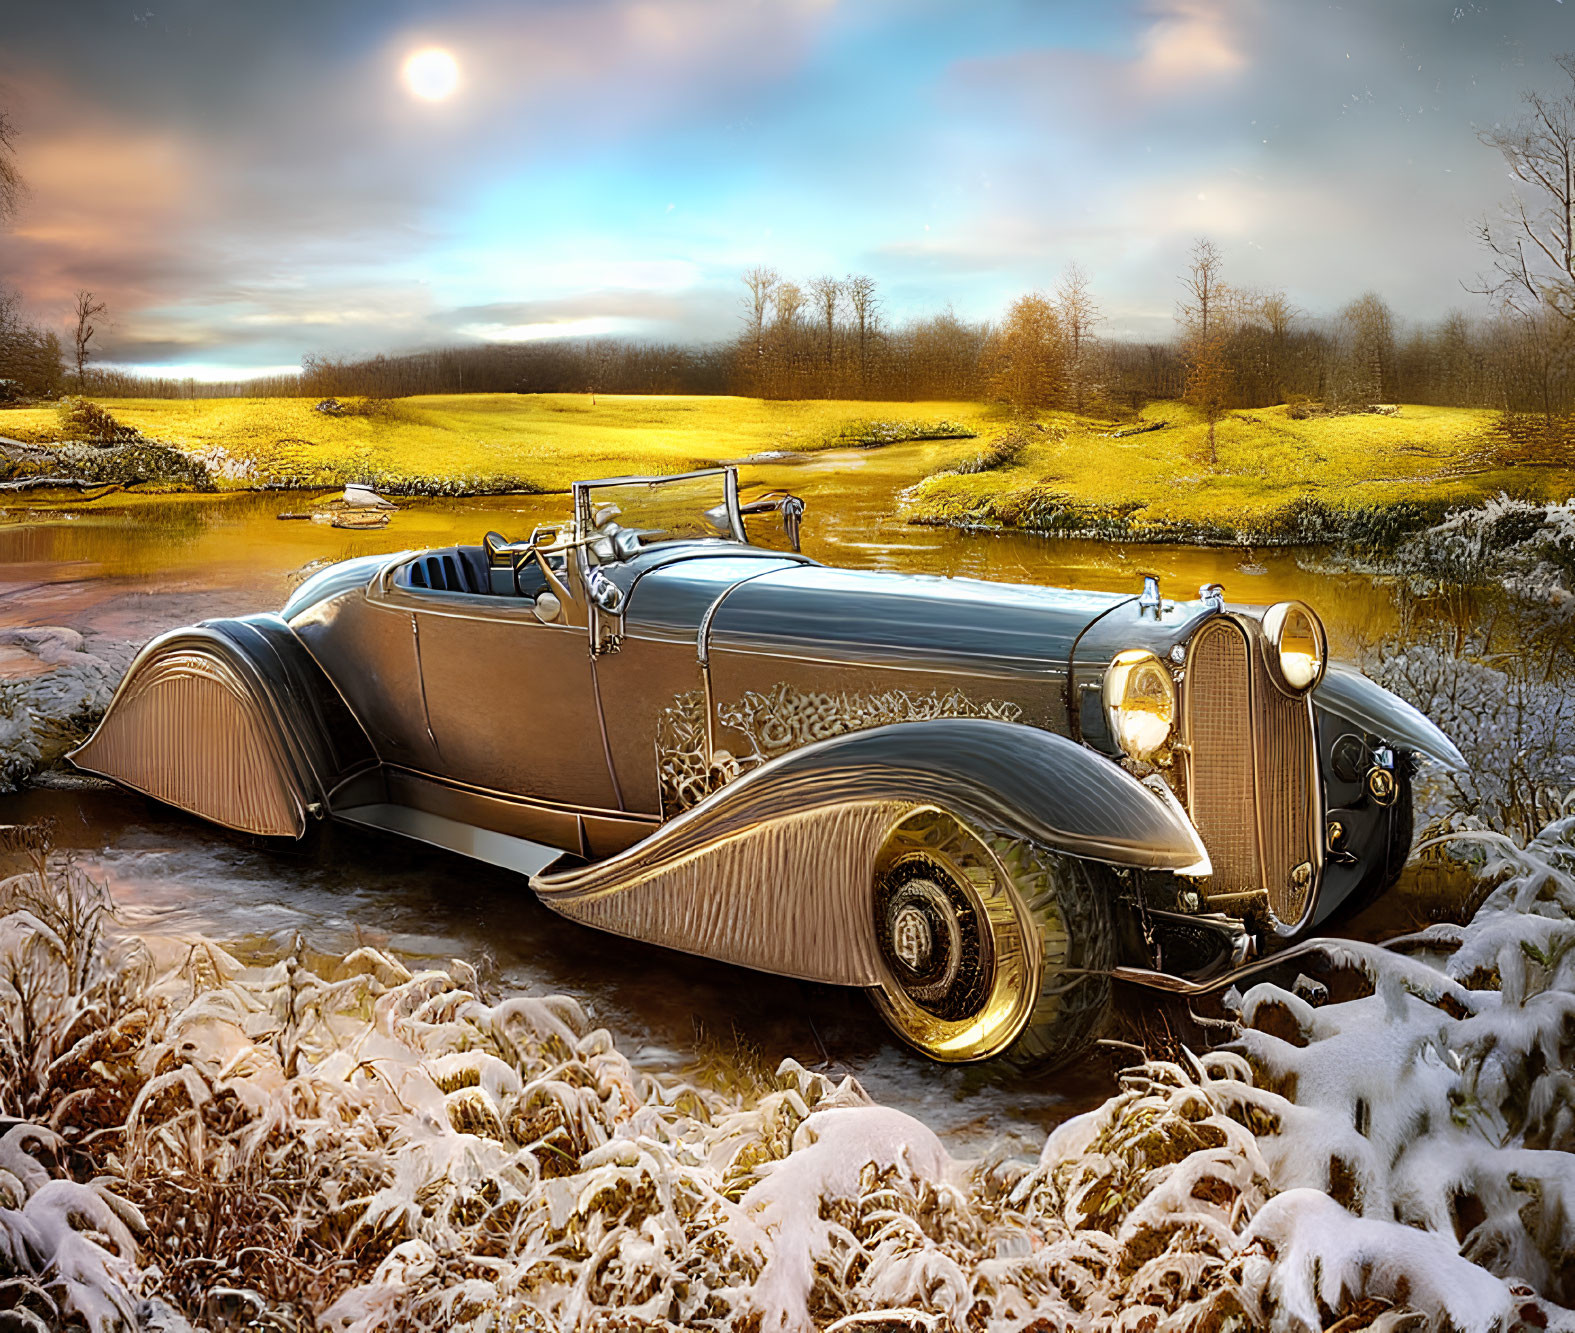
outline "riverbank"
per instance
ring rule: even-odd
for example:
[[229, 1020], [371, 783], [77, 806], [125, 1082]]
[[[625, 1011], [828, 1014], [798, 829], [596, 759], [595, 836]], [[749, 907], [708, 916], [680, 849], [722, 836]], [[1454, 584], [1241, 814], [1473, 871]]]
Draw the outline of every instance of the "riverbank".
[[[607, 476], [675, 473], [757, 455], [885, 445], [924, 438], [967, 441], [996, 422], [997, 409], [970, 402], [896, 403], [833, 400], [778, 403], [735, 397], [480, 394], [415, 397], [390, 401], [294, 399], [96, 400], [118, 427], [201, 465], [213, 489], [325, 489], [363, 481], [391, 494], [442, 496], [562, 492], [578, 480]], [[17, 479], [43, 470], [68, 476], [80, 473], [83, 453], [75, 425], [55, 406], [0, 411], [0, 436], [57, 456], [28, 458], [12, 447]], [[176, 476], [170, 489], [205, 489]], [[102, 465], [87, 480], [109, 480]]]
[[1207, 462], [1207, 427], [1195, 411], [1179, 402], [1155, 402], [1134, 422], [1117, 424], [1060, 412], [993, 431], [974, 459], [938, 471], [905, 491], [903, 513], [911, 523], [981, 530], [1011, 530], [1122, 541], [1262, 546], [1330, 543], [1359, 550], [1386, 549], [1458, 508], [1476, 505], [1501, 492], [1536, 500], [1561, 500], [1575, 493], [1575, 466], [1551, 467], [1508, 462], [1501, 456], [1494, 412], [1404, 404], [1392, 413], [1296, 418], [1283, 406], [1231, 413], [1217, 425], [1217, 460]]
[[[333, 489], [361, 481], [392, 495], [440, 497], [556, 494], [589, 477], [674, 473], [734, 460], [791, 460], [831, 450], [879, 451], [891, 464], [899, 518], [911, 525], [1135, 542], [1262, 547], [1327, 544], [1358, 554], [1391, 549], [1408, 535], [1500, 493], [1535, 500], [1562, 500], [1575, 493], [1575, 460], [1526, 464], [1500, 433], [1498, 416], [1486, 410], [1402, 405], [1391, 412], [1298, 418], [1285, 406], [1232, 413], [1218, 424], [1216, 459], [1209, 463], [1206, 424], [1183, 403], [1157, 401], [1126, 422], [1053, 411], [1020, 421], [998, 406], [953, 402], [769, 401], [726, 397], [477, 394], [318, 403], [310, 399], [100, 400], [114, 441], [102, 446], [70, 440], [78, 423], [55, 406], [0, 411], [0, 486], [11, 508], [91, 504], [111, 488], [133, 494]], [[893, 450], [916, 440], [932, 448]], [[44, 486], [53, 477], [73, 489]]]

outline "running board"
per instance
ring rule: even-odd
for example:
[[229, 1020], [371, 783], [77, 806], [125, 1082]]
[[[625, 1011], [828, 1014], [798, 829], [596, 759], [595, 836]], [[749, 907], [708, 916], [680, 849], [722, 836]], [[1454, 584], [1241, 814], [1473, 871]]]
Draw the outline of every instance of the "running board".
[[518, 837], [482, 828], [408, 806], [386, 803], [372, 803], [335, 809], [332, 813], [335, 819], [358, 827], [393, 833], [527, 876], [533, 876], [564, 855], [563, 851]]

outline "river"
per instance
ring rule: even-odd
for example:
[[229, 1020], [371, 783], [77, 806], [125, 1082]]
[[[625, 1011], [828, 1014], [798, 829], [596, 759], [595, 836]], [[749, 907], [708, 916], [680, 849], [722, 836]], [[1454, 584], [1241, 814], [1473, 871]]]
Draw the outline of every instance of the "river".
[[[1102, 1100], [1111, 1090], [1101, 1061], [1028, 1083], [994, 1084], [974, 1070], [933, 1066], [896, 1044], [860, 994], [764, 976], [601, 935], [559, 919], [536, 902], [521, 879], [414, 845], [382, 841], [337, 828], [295, 850], [261, 846], [114, 789], [59, 781], [0, 798], [0, 822], [52, 817], [58, 846], [110, 887], [125, 929], [155, 935], [207, 934], [251, 958], [275, 956], [301, 934], [312, 949], [336, 954], [369, 943], [416, 960], [479, 960], [502, 989], [575, 996], [639, 1064], [681, 1070], [693, 1061], [698, 1028], [727, 1048], [737, 1039], [773, 1063], [786, 1056], [857, 1077], [873, 1096], [931, 1123], [955, 1148], [1037, 1151], [1047, 1127]], [[404, 501], [387, 528], [357, 532], [277, 517], [307, 507], [299, 493], [242, 493], [218, 496], [160, 497], [113, 495], [72, 507], [22, 506], [0, 511], [0, 627], [63, 625], [85, 632], [88, 649], [120, 659], [153, 634], [197, 619], [277, 608], [307, 571], [350, 556], [478, 540], [490, 528], [516, 537], [567, 512], [562, 495]], [[825, 563], [1093, 589], [1137, 591], [1141, 572], [1156, 573], [1172, 596], [1191, 596], [1202, 582], [1220, 582], [1233, 602], [1305, 599], [1324, 616], [1336, 655], [1379, 640], [1395, 621], [1391, 590], [1367, 578], [1304, 570], [1294, 551], [1123, 545], [907, 526], [895, 516], [898, 489], [950, 456], [938, 445], [910, 445], [754, 462], [742, 469], [746, 494], [786, 486], [807, 499], [804, 550]], [[769, 540], [771, 520], [752, 520]]]

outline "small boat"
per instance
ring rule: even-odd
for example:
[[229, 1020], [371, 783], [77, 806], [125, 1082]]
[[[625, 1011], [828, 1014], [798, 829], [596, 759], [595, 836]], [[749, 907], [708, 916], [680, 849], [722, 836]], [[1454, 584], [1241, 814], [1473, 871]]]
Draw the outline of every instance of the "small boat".
[[339, 501], [349, 508], [360, 509], [375, 509], [392, 510], [398, 507], [392, 502], [378, 495], [371, 485], [356, 483], [347, 483]]

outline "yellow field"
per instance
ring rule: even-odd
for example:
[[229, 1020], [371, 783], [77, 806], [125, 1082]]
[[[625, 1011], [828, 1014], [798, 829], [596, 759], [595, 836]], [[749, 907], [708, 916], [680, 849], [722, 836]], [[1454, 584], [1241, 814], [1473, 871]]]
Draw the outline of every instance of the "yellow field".
[[[420, 396], [372, 406], [366, 415], [331, 416], [315, 411], [313, 399], [98, 400], [120, 423], [134, 427], [148, 438], [198, 452], [220, 448], [241, 467], [218, 479], [221, 488], [275, 481], [325, 487], [358, 478], [437, 483], [442, 489], [495, 488], [512, 480], [527, 489], [558, 491], [581, 479], [636, 473], [669, 473], [771, 450], [823, 448], [851, 424], [870, 420], [921, 423], [950, 421], [981, 430], [993, 410], [971, 403], [773, 402], [732, 397], [630, 396], [547, 395], [480, 395]], [[38, 442], [59, 438], [60, 424], [52, 407], [0, 411], [0, 434]]]
[[1575, 468], [1508, 467], [1495, 462], [1490, 431], [1496, 414], [1483, 410], [1404, 405], [1396, 416], [1360, 414], [1293, 421], [1283, 406], [1232, 413], [1217, 425], [1218, 463], [1206, 464], [1206, 425], [1179, 402], [1157, 402], [1145, 410], [1145, 421], [1168, 420], [1167, 428], [1119, 439], [1107, 437], [1116, 426], [1052, 413], [1022, 431], [1028, 446], [1006, 466], [969, 475], [934, 475], [910, 491], [908, 514], [923, 521], [1018, 526], [1073, 526], [1071, 521], [1045, 523], [1046, 514], [1085, 514], [1160, 534], [1171, 528], [1255, 529], [1308, 501], [1339, 509], [1385, 508], [1399, 503], [1464, 504], [1502, 491], [1562, 498], [1575, 492]]
[[[904, 489], [903, 512], [917, 521], [1230, 540], [1232, 532], [1265, 531], [1299, 508], [1390, 511], [1398, 504], [1444, 505], [1472, 503], [1499, 491], [1561, 499], [1575, 492], [1575, 468], [1513, 467], [1496, 462], [1490, 411], [1406, 405], [1395, 416], [1361, 415], [1292, 420], [1283, 406], [1233, 413], [1218, 425], [1218, 462], [1205, 462], [1205, 426], [1188, 407], [1168, 401], [1150, 405], [1144, 420], [1169, 422], [1165, 429], [1115, 439], [1116, 425], [1056, 412], [1019, 424], [998, 408], [955, 402], [766, 401], [726, 397], [564, 395], [433, 395], [362, 407], [343, 417], [316, 412], [311, 399], [100, 400], [119, 422], [205, 459], [223, 490], [277, 483], [326, 488], [352, 480], [435, 494], [506, 490], [561, 491], [578, 479], [634, 473], [669, 473], [768, 451], [822, 449], [862, 423], [907, 426], [952, 422], [979, 434], [940, 450], [941, 460], [994, 455], [989, 471], [923, 475], [939, 465], [934, 450], [899, 450], [889, 456], [894, 491]], [[51, 407], [0, 411], [0, 435], [43, 441], [60, 437], [60, 421]]]

